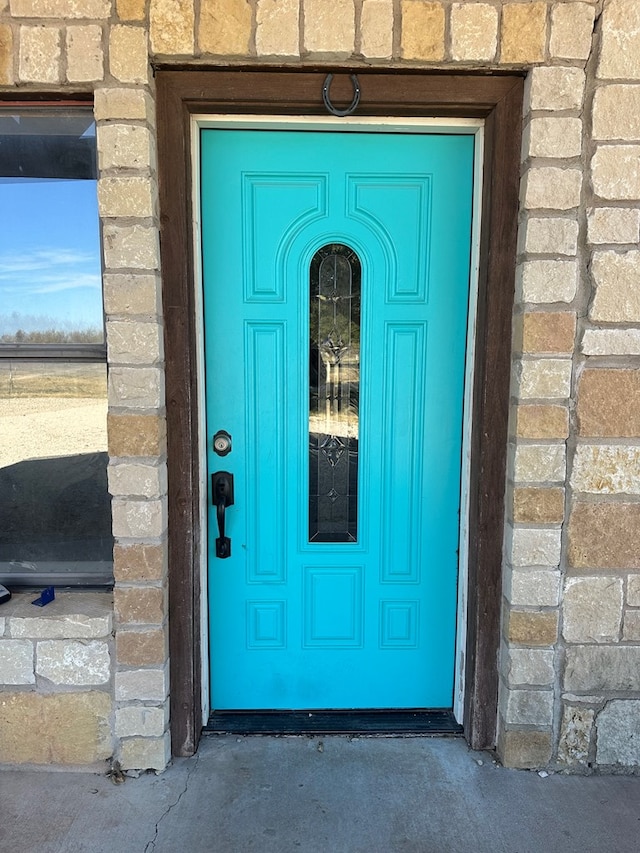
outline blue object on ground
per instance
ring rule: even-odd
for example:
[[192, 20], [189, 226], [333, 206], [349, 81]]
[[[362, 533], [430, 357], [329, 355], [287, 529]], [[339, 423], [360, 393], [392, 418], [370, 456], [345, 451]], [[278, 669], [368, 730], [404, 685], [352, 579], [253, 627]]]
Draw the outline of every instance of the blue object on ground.
[[31, 603], [37, 606], [43, 607], [55, 599], [55, 593], [54, 588], [55, 587], [51, 586], [44, 589], [39, 597]]

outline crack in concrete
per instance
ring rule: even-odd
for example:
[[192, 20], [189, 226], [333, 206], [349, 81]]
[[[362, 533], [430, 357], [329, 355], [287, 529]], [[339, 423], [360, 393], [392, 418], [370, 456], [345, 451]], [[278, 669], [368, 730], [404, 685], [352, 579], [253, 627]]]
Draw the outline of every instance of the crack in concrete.
[[194, 758], [191, 766], [187, 773], [183, 790], [180, 793], [175, 801], [168, 806], [158, 819], [155, 825], [153, 838], [148, 841], [144, 849], [144, 853], [153, 853], [158, 839], [160, 826], [163, 821], [174, 808], [177, 807], [181, 800], [187, 792], [191, 778], [194, 774], [198, 765], [200, 756], [198, 752]]

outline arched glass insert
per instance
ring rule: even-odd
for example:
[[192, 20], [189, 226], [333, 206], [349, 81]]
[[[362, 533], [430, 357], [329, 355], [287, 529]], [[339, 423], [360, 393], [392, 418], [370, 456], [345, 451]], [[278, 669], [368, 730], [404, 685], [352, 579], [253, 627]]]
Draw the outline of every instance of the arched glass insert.
[[359, 402], [361, 280], [361, 264], [357, 255], [348, 245], [333, 243], [324, 246], [315, 253], [310, 266], [310, 362], [309, 369], [310, 391], [309, 418], [309, 542], [344, 542], [357, 541], [358, 436]]

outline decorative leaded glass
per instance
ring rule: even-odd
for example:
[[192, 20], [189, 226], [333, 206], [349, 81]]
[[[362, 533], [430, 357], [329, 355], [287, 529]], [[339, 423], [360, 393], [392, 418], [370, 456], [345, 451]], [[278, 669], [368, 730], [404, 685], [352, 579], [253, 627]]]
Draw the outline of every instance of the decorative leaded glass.
[[310, 268], [310, 371], [309, 452], [309, 541], [314, 542], [348, 542], [357, 540], [358, 446], [361, 264], [356, 253], [345, 244], [333, 243], [321, 248], [313, 257]]

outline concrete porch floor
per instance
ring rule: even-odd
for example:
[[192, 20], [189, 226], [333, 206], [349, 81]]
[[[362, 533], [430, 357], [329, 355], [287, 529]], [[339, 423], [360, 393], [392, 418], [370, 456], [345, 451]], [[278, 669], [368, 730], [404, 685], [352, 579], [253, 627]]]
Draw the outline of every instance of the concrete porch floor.
[[85, 772], [0, 770], [0, 850], [21, 853], [160, 853], [164, 851], [230, 853], [445, 853], [500, 853], [561, 853], [636, 853], [640, 848], [640, 777], [612, 776], [583, 777], [553, 774], [544, 779], [534, 772], [507, 770], [495, 765], [490, 754], [471, 752], [461, 738], [269, 737], [206, 736], [195, 758], [178, 760], [161, 775], [145, 774], [116, 785], [105, 776]]

